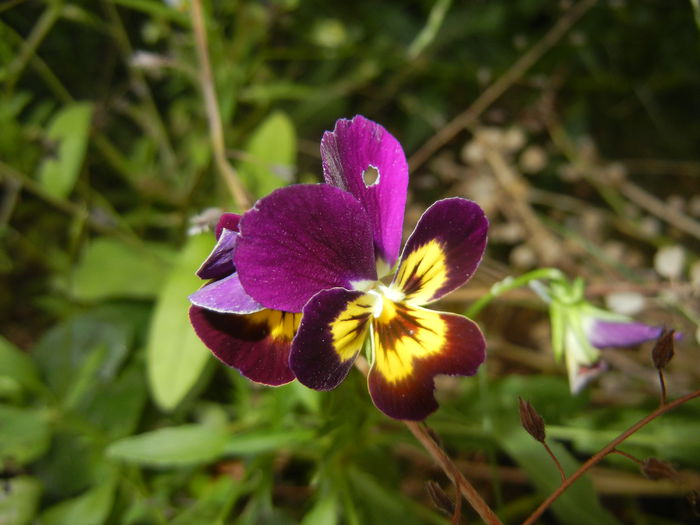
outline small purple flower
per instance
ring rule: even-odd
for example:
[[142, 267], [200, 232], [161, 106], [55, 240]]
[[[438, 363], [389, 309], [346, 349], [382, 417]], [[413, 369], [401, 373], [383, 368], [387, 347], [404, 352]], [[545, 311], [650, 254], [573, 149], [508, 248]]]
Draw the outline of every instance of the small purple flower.
[[664, 328], [646, 325], [627, 317], [598, 308], [586, 301], [584, 297], [584, 282], [579, 278], [570, 283], [563, 277], [545, 286], [541, 283], [535, 287], [539, 295], [549, 304], [552, 334], [552, 346], [556, 360], [565, 359], [571, 392], [575, 394], [581, 391], [586, 385], [608, 369], [600, 350], [615, 347], [629, 347], [659, 338]]
[[[304, 313], [291, 347], [290, 366], [297, 378], [305, 385], [318, 390], [333, 389], [344, 379], [364, 346], [369, 349], [371, 365], [368, 380], [370, 394], [376, 406], [392, 418], [421, 420], [438, 408], [433, 395], [435, 374], [473, 375], [485, 357], [485, 340], [476, 324], [461, 316], [422, 308], [465, 283], [476, 270], [485, 248], [488, 223], [480, 207], [469, 200], [454, 198], [438, 201], [424, 213], [399, 257], [407, 179], [406, 159], [398, 142], [382, 127], [358, 115], [352, 120], [339, 120], [333, 133], [325, 133], [321, 148], [326, 184], [292, 186], [274, 191], [242, 216], [234, 253], [236, 283], [253, 301], [270, 310]], [[384, 282], [379, 278], [399, 260], [393, 278]]]

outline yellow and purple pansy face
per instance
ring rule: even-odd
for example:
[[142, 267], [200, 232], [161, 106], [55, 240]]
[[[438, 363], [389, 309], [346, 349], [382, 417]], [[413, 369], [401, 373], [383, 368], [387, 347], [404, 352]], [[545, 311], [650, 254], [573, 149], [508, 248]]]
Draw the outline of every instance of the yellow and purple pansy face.
[[[321, 149], [326, 184], [289, 186], [269, 194], [241, 217], [233, 232], [231, 272], [214, 280], [192, 296], [191, 320], [198, 334], [220, 359], [256, 381], [278, 385], [295, 377], [307, 386], [321, 391], [335, 388], [346, 376], [360, 352], [368, 345], [371, 351], [369, 390], [376, 407], [396, 419], [422, 420], [438, 407], [433, 395], [436, 374], [473, 375], [485, 357], [485, 341], [477, 325], [462, 316], [422, 308], [465, 283], [478, 266], [485, 248], [488, 224], [481, 208], [469, 200], [454, 198], [438, 201], [425, 212], [399, 256], [408, 174], [405, 156], [397, 140], [382, 127], [358, 115], [352, 120], [339, 120], [334, 131], [324, 134]], [[393, 279], [379, 279], [399, 261]], [[216, 260], [216, 248], [204, 266], [212, 266]], [[285, 351], [288, 357], [287, 376], [281, 365]]]

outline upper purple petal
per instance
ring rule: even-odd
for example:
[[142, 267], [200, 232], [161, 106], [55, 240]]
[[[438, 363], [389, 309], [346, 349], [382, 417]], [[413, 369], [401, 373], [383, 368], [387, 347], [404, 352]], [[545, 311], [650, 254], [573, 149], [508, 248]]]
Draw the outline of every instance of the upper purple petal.
[[391, 268], [398, 257], [401, 241], [408, 180], [408, 167], [405, 155], [399, 142], [379, 124], [358, 115], [351, 120], [341, 119], [337, 121], [333, 132], [325, 132], [321, 142], [321, 155], [325, 182], [350, 192], [361, 202], [372, 222], [373, 236], [377, 253]]
[[269, 308], [299, 313], [308, 300], [319, 291], [334, 287], [353, 288], [353, 283], [377, 278], [370, 223], [362, 206], [352, 195], [338, 188], [322, 185], [297, 185], [279, 189], [257, 202], [254, 208], [244, 214], [240, 223], [240, 234], [234, 255], [234, 262], [244, 288], [257, 301]]
[[648, 341], [657, 339], [661, 334], [664, 328], [647, 325], [639, 322], [616, 322], [599, 319], [594, 319], [587, 330], [587, 335], [590, 343], [595, 347], [600, 349], [610, 347], [624, 347], [633, 346]]
[[461, 198], [448, 198], [436, 202], [424, 212], [404, 248], [394, 282], [392, 286], [399, 288], [405, 295], [407, 301], [416, 304], [425, 304], [436, 300], [465, 283], [472, 275], [482, 259], [487, 240], [488, 222], [482, 209], [474, 202]]
[[190, 302], [195, 305], [208, 310], [223, 313], [247, 314], [259, 311], [264, 308], [248, 295], [241, 285], [238, 275], [239, 274], [235, 273], [225, 278], [208, 284], [201, 288], [196, 292], [189, 296]]
[[233, 249], [237, 241], [238, 233], [224, 227], [217, 235], [217, 243], [210, 254], [197, 271], [196, 275], [203, 279], [220, 279], [233, 273], [235, 270], [233, 262]]
[[237, 232], [240, 219], [240, 215], [232, 213], [223, 213], [219, 219], [216, 228], [216, 238], [219, 239], [221, 235], [223, 230], [225, 229]]

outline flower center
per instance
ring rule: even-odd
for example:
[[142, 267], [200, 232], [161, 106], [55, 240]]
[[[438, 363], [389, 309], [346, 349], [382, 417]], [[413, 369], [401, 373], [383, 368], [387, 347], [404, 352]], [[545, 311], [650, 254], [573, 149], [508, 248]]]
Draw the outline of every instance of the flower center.
[[393, 312], [395, 311], [394, 303], [400, 302], [405, 298], [405, 294], [399, 290], [385, 285], [379, 282], [377, 282], [375, 286], [367, 292], [369, 294], [373, 296], [374, 300], [372, 312], [373, 317], [377, 319], [383, 316], [393, 316]]

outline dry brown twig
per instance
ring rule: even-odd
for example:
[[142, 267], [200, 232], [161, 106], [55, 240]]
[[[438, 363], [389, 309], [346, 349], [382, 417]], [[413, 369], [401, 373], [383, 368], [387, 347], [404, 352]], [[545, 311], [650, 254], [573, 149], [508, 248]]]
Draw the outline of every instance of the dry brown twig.
[[199, 63], [199, 78], [205, 104], [214, 156], [218, 171], [223, 178], [238, 208], [244, 210], [250, 207], [250, 199], [235, 170], [227, 160], [223, 126], [221, 120], [218, 102], [216, 95], [211, 65], [209, 59], [207, 38], [202, 9], [201, 0], [191, 0], [191, 17]]
[[420, 167], [437, 151], [444, 146], [458, 134], [466, 128], [474, 124], [482, 113], [517, 81], [547, 52], [553, 47], [588, 10], [596, 4], [597, 0], [582, 0], [561, 17], [543, 37], [524, 54], [500, 77], [492, 84], [465, 110], [438, 131], [420, 148], [409, 158], [409, 165], [412, 171]]

